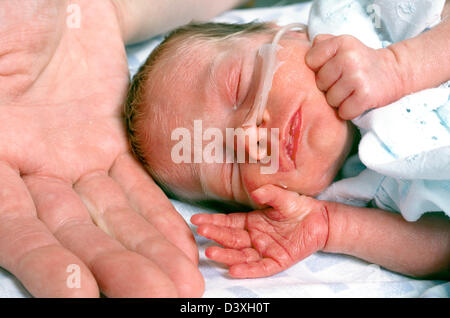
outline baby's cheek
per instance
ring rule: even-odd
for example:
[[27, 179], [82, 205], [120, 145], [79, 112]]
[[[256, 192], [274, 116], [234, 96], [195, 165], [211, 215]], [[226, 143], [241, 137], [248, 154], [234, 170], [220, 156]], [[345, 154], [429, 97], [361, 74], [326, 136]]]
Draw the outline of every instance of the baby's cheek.
[[320, 157], [327, 156], [340, 152], [346, 141], [348, 136], [347, 135], [346, 123], [338, 118], [336, 111], [328, 105], [315, 112], [315, 118], [312, 119], [312, 124], [309, 128], [306, 140], [308, 147], [315, 155]]
[[307, 148], [303, 150], [308, 149], [315, 158], [319, 160], [326, 154], [333, 143], [334, 138], [327, 127], [323, 127], [323, 125], [317, 123], [309, 129], [308, 134], [306, 138], [306, 142]]
[[312, 124], [305, 133], [304, 140], [302, 146], [302, 158], [305, 165], [303, 169], [306, 173], [311, 186], [309, 195], [316, 194], [321, 191], [331, 183], [342, 163], [342, 158], [345, 154], [347, 148], [348, 131], [346, 122], [334, 120], [332, 117], [323, 117], [313, 119]]

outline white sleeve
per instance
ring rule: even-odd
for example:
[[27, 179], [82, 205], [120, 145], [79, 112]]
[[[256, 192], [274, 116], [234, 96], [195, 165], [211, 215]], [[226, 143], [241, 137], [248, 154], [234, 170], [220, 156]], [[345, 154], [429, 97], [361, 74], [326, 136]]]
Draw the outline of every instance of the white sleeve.
[[349, 0], [315, 0], [312, 5], [308, 23], [308, 31], [311, 42], [319, 34], [332, 34], [337, 36], [347, 34], [356, 37], [366, 45], [373, 48], [381, 48], [382, 44], [375, 30], [371, 16], [367, 12], [367, 1]]
[[440, 87], [426, 90], [407, 96], [388, 106], [369, 111], [353, 120], [354, 124], [366, 132], [362, 137], [358, 151], [360, 159], [366, 167], [384, 175], [396, 178], [409, 179], [450, 180], [450, 88]]
[[377, 49], [415, 36], [432, 27], [440, 22], [440, 17], [445, 4], [445, 0], [328, 0], [315, 0], [311, 8], [308, 25], [310, 26], [308, 31], [311, 42], [317, 34], [328, 34], [339, 35], [348, 34], [354, 36], [368, 46]]
[[411, 38], [421, 33], [428, 28], [430, 28], [440, 22], [443, 9], [445, 4], [445, 0], [400, 0], [396, 1], [390, 0], [373, 0], [374, 4], [374, 10], [379, 10], [380, 19], [384, 25], [380, 29], [380, 35], [386, 40], [393, 42], [397, 42]]

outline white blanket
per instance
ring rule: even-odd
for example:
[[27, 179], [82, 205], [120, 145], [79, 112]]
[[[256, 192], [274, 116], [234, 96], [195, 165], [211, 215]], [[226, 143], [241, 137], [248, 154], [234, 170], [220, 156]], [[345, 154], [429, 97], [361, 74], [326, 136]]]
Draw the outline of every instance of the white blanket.
[[[370, 264], [349, 256], [320, 253], [315, 254], [283, 272], [268, 278], [243, 280], [239, 279], [232, 279], [227, 276], [227, 269], [220, 265], [207, 259], [204, 255], [205, 248], [215, 243], [195, 235], [200, 251], [200, 262], [199, 267], [205, 278], [206, 286], [204, 297], [231, 297], [235, 298], [246, 297], [271, 297], [275, 298], [288, 297], [450, 297], [450, 282], [417, 280], [387, 271], [374, 264]], [[300, 4], [291, 6], [271, 8], [231, 11], [216, 19], [223, 22], [248, 22], [256, 19], [263, 20], [276, 20], [281, 24], [286, 24], [292, 22], [307, 22], [310, 4]], [[131, 75], [135, 73], [139, 66], [162, 38], [160, 37], [139, 45], [128, 47], [128, 55]], [[0, 269], [0, 297], [29, 297], [29, 295], [15, 278], [5, 271]], [[200, 212], [214, 212], [176, 201], [172, 201], [178, 211], [188, 221], [193, 214]]]

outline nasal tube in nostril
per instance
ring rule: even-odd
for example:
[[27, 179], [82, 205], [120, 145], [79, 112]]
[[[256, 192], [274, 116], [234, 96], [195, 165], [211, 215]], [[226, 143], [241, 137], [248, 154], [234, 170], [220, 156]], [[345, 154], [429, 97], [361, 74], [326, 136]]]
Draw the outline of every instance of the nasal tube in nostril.
[[261, 78], [258, 86], [258, 90], [256, 94], [254, 103], [244, 122], [243, 126], [261, 125], [263, 114], [266, 107], [267, 102], [269, 93], [271, 89], [272, 85], [273, 78], [277, 69], [277, 60], [276, 55], [278, 48], [276, 45], [270, 44], [265, 44], [259, 49], [258, 54], [262, 60], [262, 65]]
[[262, 160], [268, 156], [268, 149], [267, 145], [268, 143], [267, 132], [267, 128], [260, 128], [254, 125], [243, 128], [245, 129], [245, 137], [248, 138], [248, 144], [246, 141], [246, 150], [249, 156], [250, 163], [255, 163]]

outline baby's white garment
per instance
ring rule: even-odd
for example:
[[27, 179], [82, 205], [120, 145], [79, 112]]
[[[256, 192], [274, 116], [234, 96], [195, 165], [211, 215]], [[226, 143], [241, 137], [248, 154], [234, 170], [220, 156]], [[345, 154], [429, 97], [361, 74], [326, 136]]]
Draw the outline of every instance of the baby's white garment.
[[[405, 219], [409, 221], [416, 221], [424, 212], [430, 212], [443, 211], [450, 216], [450, 180], [417, 179], [412, 180], [388, 177], [370, 169], [364, 169], [360, 174], [355, 177], [345, 178], [334, 183], [318, 196], [318, 199], [338, 202], [350, 205], [363, 207], [373, 205], [381, 209], [389, 211], [401, 211]], [[351, 160], [360, 162], [356, 156]]]
[[407, 39], [415, 36], [440, 22], [441, 13], [445, 4], [445, 0], [317, 0], [313, 2], [308, 23], [309, 29], [308, 31], [311, 42], [317, 34], [331, 34], [336, 35], [349, 34], [354, 36], [367, 45], [373, 48], [380, 48], [389, 44]]
[[[352, 121], [360, 129], [362, 137], [358, 152], [359, 158], [367, 169], [356, 164], [359, 174], [353, 171], [351, 177], [336, 182], [318, 196], [318, 199], [336, 201], [352, 205], [367, 206], [370, 202], [382, 209], [401, 212], [405, 219], [415, 222], [424, 212], [443, 211], [450, 216], [450, 87], [448, 82], [438, 87], [425, 90], [405, 97], [390, 105], [369, 111]], [[353, 35], [372, 48], [379, 48], [415, 36], [438, 23], [445, 1], [411, 0], [407, 1], [363, 0], [317, 0], [312, 7], [309, 22], [309, 32], [311, 40], [318, 34], [324, 33]], [[355, 167], [355, 157], [344, 165], [344, 170], [350, 171], [349, 166]]]

